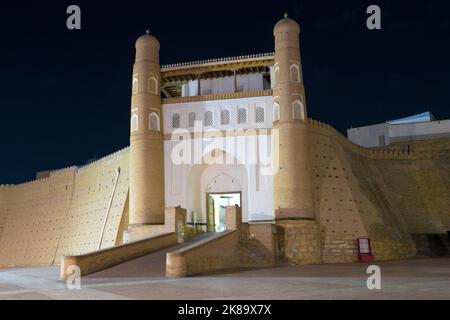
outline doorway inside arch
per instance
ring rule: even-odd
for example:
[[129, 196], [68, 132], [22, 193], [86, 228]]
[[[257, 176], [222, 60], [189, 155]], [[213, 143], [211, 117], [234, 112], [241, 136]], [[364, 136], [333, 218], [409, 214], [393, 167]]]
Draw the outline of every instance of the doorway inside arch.
[[237, 205], [242, 208], [241, 197], [241, 191], [238, 192], [211, 193], [207, 193], [207, 228], [208, 232], [221, 232], [225, 230], [225, 210], [226, 206], [230, 206]]

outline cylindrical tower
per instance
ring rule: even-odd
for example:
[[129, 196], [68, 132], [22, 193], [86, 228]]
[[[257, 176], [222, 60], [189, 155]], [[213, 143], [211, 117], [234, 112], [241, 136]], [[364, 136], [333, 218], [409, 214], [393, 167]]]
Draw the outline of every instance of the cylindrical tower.
[[275, 215], [276, 219], [314, 218], [314, 206], [312, 188], [308, 129], [306, 125], [307, 120], [306, 103], [301, 64], [299, 38], [300, 28], [296, 22], [286, 16], [274, 26], [275, 48], [275, 61], [273, 69], [274, 85], [273, 91], [274, 115], [274, 130], [278, 129], [279, 139], [279, 169], [274, 178], [274, 193]]
[[129, 221], [130, 227], [157, 224], [164, 224], [165, 201], [164, 196], [164, 164], [161, 99], [160, 94], [160, 73], [159, 54], [160, 45], [158, 40], [148, 33], [138, 38], [136, 42], [136, 56], [133, 71], [131, 107], [130, 159], [130, 182], [129, 205]]

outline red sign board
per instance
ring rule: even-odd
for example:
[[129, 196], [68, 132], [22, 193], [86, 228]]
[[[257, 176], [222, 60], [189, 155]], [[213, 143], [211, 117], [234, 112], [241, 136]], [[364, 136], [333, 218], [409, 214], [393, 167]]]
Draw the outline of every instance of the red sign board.
[[370, 239], [368, 238], [358, 238], [357, 241], [358, 258], [360, 262], [371, 262], [373, 261], [373, 257]]

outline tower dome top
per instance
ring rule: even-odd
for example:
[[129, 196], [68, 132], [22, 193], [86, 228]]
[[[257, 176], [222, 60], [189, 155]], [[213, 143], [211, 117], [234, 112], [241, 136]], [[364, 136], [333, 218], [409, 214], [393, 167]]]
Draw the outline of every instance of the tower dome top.
[[149, 30], [146, 30], [146, 33], [138, 38], [136, 42], [136, 46], [145, 45], [150, 45], [157, 46], [159, 49], [160, 44], [158, 39], [152, 35], [151, 35]]
[[294, 20], [290, 18], [289, 18], [287, 13], [285, 13], [283, 18], [277, 22], [275, 26], [273, 31], [275, 36], [275, 33], [280, 32], [294, 31], [298, 33], [300, 33], [300, 27], [298, 23]]

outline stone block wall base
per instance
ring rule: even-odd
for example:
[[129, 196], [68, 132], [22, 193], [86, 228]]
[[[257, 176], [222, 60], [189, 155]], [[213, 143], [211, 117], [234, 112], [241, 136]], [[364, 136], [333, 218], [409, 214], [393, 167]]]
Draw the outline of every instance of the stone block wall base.
[[137, 241], [148, 238], [160, 235], [166, 233], [166, 229], [164, 224], [160, 224], [156, 225], [142, 225], [128, 226], [128, 230], [124, 231], [123, 238], [123, 242], [125, 243]]
[[280, 242], [283, 246], [280, 250], [284, 253], [284, 258], [291, 263], [298, 264], [315, 264], [322, 263], [322, 250], [321, 243], [320, 228], [316, 221], [312, 220], [284, 220], [280, 221], [277, 221], [277, 225], [284, 230], [280, 233], [283, 238]]
[[412, 242], [398, 242], [382, 240], [372, 240], [372, 248], [375, 260], [376, 261], [398, 260], [411, 258], [415, 257], [417, 252], [416, 245]]
[[337, 236], [332, 238], [326, 238], [322, 239], [322, 257], [324, 263], [349, 263], [358, 261], [357, 248], [357, 240], [352, 237], [347, 237]]

